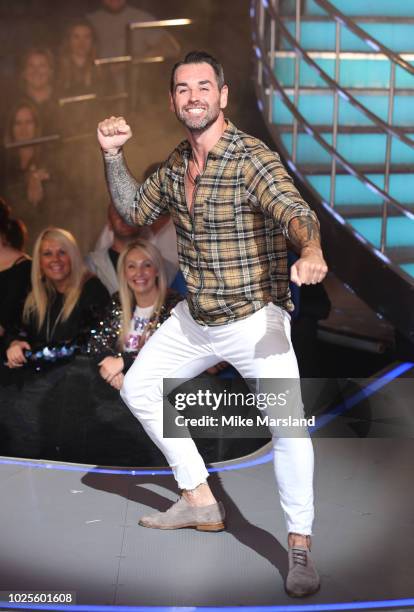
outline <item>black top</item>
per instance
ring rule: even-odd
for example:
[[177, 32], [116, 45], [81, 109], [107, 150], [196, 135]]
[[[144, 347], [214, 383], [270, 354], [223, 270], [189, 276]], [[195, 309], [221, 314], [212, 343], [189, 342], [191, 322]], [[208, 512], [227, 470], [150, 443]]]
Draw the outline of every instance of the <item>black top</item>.
[[120, 253], [111, 248], [109, 248], [108, 251], [109, 256], [115, 271], [117, 270], [117, 266], [120, 254]]
[[67, 319], [63, 322], [59, 317], [63, 302], [63, 294], [57, 292], [49, 305], [45, 320], [39, 332], [34, 316], [28, 323], [22, 323], [18, 332], [8, 334], [8, 345], [15, 339], [25, 339], [34, 351], [42, 347], [71, 343], [82, 345], [93, 327], [99, 320], [100, 315], [110, 302], [110, 296], [107, 290], [98, 278], [92, 276], [84, 284], [78, 302]]
[[31, 282], [31, 260], [21, 256], [10, 268], [0, 272], [0, 325], [6, 330], [15, 329], [19, 324], [23, 309], [25, 299], [30, 290]]
[[[122, 325], [122, 309], [118, 292], [112, 295], [112, 299], [103, 318], [92, 332], [87, 347], [87, 351], [94, 359], [97, 364], [108, 356], [113, 356], [122, 357], [124, 361], [124, 373], [127, 371], [134, 361], [138, 353], [133, 351], [120, 351], [118, 346]], [[151, 335], [170, 315], [172, 309], [183, 297], [178, 293], [173, 290], [168, 289], [164, 304], [161, 307], [158, 318], [156, 312], [151, 316], [147, 332]]]

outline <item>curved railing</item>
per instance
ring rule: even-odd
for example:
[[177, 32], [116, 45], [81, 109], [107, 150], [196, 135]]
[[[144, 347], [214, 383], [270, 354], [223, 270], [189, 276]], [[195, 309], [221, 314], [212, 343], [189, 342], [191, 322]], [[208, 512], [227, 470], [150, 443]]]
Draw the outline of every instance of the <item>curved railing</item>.
[[319, 5], [324, 10], [334, 19], [345, 26], [366, 43], [375, 51], [380, 52], [386, 56], [389, 60], [414, 76], [414, 67], [406, 61], [399, 55], [384, 45], [367, 32], [360, 27], [351, 19], [340, 11], [327, 0], [314, 0], [315, 4]]
[[[319, 76], [346, 101], [356, 108], [377, 126], [385, 132], [395, 137], [414, 149], [414, 141], [408, 137], [397, 128], [384, 121], [377, 115], [371, 111], [360, 102], [348, 91], [326, 73], [306, 52], [293, 36], [282, 22], [279, 22], [279, 26], [284, 36], [290, 43], [300, 54], [303, 60], [307, 62], [314, 70], [318, 72]], [[270, 15], [276, 20], [277, 16], [272, 8], [269, 8]]]
[[[380, 196], [383, 202], [380, 250], [383, 260], [390, 261], [384, 255], [386, 248], [386, 235], [389, 205], [413, 221], [413, 213], [389, 194], [389, 181], [392, 138], [397, 138], [413, 149], [414, 142], [392, 124], [395, 90], [395, 69], [397, 65], [413, 75], [414, 68], [398, 55], [389, 50], [341, 13], [326, 0], [314, 0], [336, 20], [335, 63], [335, 79], [331, 78], [310, 56], [300, 45], [301, 7], [301, 0], [296, 0], [295, 37], [290, 33], [277, 11], [278, 0], [253, 0], [251, 7], [251, 15], [253, 26], [253, 36], [258, 63], [257, 84], [262, 105], [267, 105], [265, 117], [270, 131], [276, 133], [276, 127], [272, 123], [272, 106], [274, 90], [277, 90], [279, 96], [293, 117], [292, 150], [290, 165], [300, 174], [300, 170], [296, 161], [297, 153], [298, 127], [300, 124], [330, 155], [332, 160], [331, 164], [330, 207], [334, 208], [335, 198], [336, 164], [340, 164], [346, 172], [359, 180], [370, 190]], [[384, 121], [359, 102], [351, 93], [339, 84], [340, 38], [340, 25], [346, 26], [372, 48], [376, 46], [378, 50], [388, 58], [391, 64], [391, 83], [388, 113], [388, 122]], [[384, 189], [380, 188], [341, 155], [336, 148], [339, 123], [339, 95], [365, 115], [386, 138], [386, 153], [384, 163]], [[334, 105], [332, 129], [332, 146], [324, 139], [319, 131], [304, 118], [297, 108], [300, 90], [299, 77], [299, 67], [301, 58], [314, 69], [329, 87], [328, 91], [334, 91]], [[276, 23], [280, 35], [288, 42], [295, 51], [296, 62], [295, 66], [294, 101], [292, 102], [285, 92], [285, 87], [279, 82], [274, 73], [273, 65], [276, 54]], [[264, 85], [265, 78], [269, 85], [267, 89]]]

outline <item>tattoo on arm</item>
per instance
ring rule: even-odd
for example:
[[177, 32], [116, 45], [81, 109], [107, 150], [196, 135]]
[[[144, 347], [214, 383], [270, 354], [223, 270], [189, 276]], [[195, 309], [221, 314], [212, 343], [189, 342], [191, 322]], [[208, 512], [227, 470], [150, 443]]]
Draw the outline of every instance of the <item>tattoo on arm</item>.
[[294, 217], [289, 224], [289, 236], [293, 245], [300, 250], [306, 247], [313, 247], [320, 248], [320, 233], [318, 224], [315, 220], [309, 217]]
[[130, 173], [122, 154], [111, 157], [104, 157], [105, 161], [105, 167], [107, 183], [110, 191], [113, 203], [120, 214], [125, 218], [133, 222], [132, 207], [139, 185], [138, 183]]

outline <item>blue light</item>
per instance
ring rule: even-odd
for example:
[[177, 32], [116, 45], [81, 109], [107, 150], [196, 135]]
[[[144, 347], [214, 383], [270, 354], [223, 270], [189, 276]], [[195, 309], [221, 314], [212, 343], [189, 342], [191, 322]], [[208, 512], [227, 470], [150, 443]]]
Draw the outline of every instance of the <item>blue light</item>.
[[256, 55], [260, 60], [262, 56], [261, 51], [259, 48], [260, 47], [255, 46], [254, 48]]
[[389, 264], [391, 263], [389, 258], [387, 256], [377, 249], [374, 248], [374, 251], [377, 257], [378, 257], [386, 263]]
[[354, 234], [355, 236], [361, 243], [366, 244], [367, 244], [367, 240], [361, 235], [358, 232], [354, 231]]
[[263, 102], [259, 99], [258, 98], [257, 103], [258, 107], [261, 112], [263, 112], [264, 108]]
[[263, 3], [264, 8], [268, 9], [269, 7], [269, 5], [268, 0], [262, 0], [262, 5]]
[[366, 181], [364, 181], [365, 184], [368, 189], [372, 191], [372, 192], [376, 194], [381, 195], [381, 190], [377, 187], [375, 185], [371, 184]]
[[414, 220], [414, 213], [410, 212], [412, 211], [405, 210], [404, 213], [405, 216], [411, 220]]
[[[49, 464], [39, 461], [38, 462], [6, 458], [0, 459], [0, 465], [15, 465], [43, 469], [47, 468], [62, 471], [82, 472], [117, 475], [140, 476], [172, 476], [171, 469], [138, 469], [130, 470], [126, 469], [94, 468], [86, 466], [54, 464]], [[354, 405], [359, 401], [367, 397], [399, 376], [414, 367], [414, 363], [406, 362], [397, 366], [367, 386], [364, 390], [349, 398], [342, 404], [333, 410], [337, 416], [341, 413], [337, 410], [342, 407], [344, 412]], [[263, 464], [272, 460], [272, 451], [261, 457], [234, 465], [208, 468], [208, 472], [212, 473], [244, 469]], [[320, 416], [316, 425], [312, 430], [315, 431], [323, 426]]]
[[[83, 605], [30, 604], [30, 608], [24, 604], [4, 602], [0, 601], [0, 606], [4, 609], [45, 610], [71, 612], [229, 612], [323, 612], [349, 610], [388, 609], [398, 607], [414, 607], [414, 598], [372, 601], [278, 606], [232, 607], [189, 607], [123, 606]], [[370, 396], [390, 382], [414, 367], [414, 363], [406, 362], [397, 366], [343, 402], [329, 413], [318, 418], [317, 423], [314, 428], [309, 428], [310, 432], [318, 430], [338, 416], [350, 409], [362, 400]], [[271, 462], [274, 454], [271, 452], [261, 457], [235, 465], [226, 466], [208, 469], [210, 473], [243, 469]], [[98, 473], [137, 475], [158, 475], [171, 474], [170, 470], [114, 470], [94, 468], [90, 471]], [[51, 464], [31, 463], [23, 461], [1, 459], [0, 464], [22, 465], [40, 468], [45, 466], [50, 469], [65, 469], [69, 471], [85, 471], [76, 466], [55, 466]]]
[[345, 400], [340, 404], [334, 408], [328, 413], [318, 418], [314, 427], [309, 428], [310, 433], [316, 431], [326, 425], [340, 415], [346, 412], [355, 406], [356, 404], [370, 396], [396, 378], [411, 369], [414, 365], [413, 363], [406, 362], [400, 365], [388, 372]]
[[345, 221], [342, 216], [337, 213], [332, 207], [331, 210], [332, 214], [335, 218], [341, 225], [345, 225], [346, 222]]
[[349, 284], [345, 283], [344, 284], [344, 285], [348, 291], [352, 293], [353, 294], [355, 294], [355, 292], [351, 286]]
[[[74, 605], [70, 606], [50, 604], [30, 604], [30, 610], [47, 610], [71, 612], [198, 612], [310, 612], [321, 612], [354, 610], [387, 609], [395, 607], [406, 607], [414, 605], [414, 598], [388, 600], [316, 604], [269, 606], [237, 606], [215, 607], [141, 606], [116, 606], [94, 605]], [[0, 602], [3, 609], [27, 609], [24, 604], [13, 604]]]
[[364, 39], [365, 41], [370, 47], [376, 51], [379, 51], [380, 49], [379, 45], [377, 44], [373, 41], [369, 39]]

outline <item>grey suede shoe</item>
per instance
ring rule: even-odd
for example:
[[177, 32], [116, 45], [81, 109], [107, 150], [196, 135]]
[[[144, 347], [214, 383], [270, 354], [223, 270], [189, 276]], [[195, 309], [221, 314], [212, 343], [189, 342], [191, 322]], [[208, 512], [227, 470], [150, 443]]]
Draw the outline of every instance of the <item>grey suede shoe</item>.
[[211, 505], [199, 507], [190, 505], [182, 496], [178, 501], [171, 506], [166, 512], [158, 512], [151, 515], [142, 517], [139, 521], [140, 526], [157, 529], [178, 529], [188, 527], [192, 527], [202, 531], [222, 531], [225, 527], [225, 511], [222, 503], [220, 502]]
[[315, 566], [310, 556], [310, 552], [305, 548], [300, 546], [296, 546], [288, 549], [289, 561], [289, 572], [286, 580], [285, 587], [288, 594], [293, 597], [303, 597], [314, 593], [320, 589], [320, 579]]

